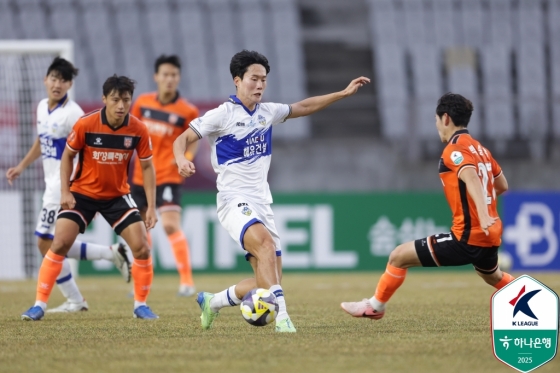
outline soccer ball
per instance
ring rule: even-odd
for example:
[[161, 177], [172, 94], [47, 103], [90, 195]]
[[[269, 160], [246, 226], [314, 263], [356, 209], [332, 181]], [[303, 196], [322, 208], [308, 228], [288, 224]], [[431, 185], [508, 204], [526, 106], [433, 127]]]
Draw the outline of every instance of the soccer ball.
[[269, 324], [275, 320], [279, 310], [279, 307], [276, 296], [268, 290], [260, 288], [250, 290], [243, 298], [240, 307], [243, 318], [250, 324], [254, 326], [264, 326]]
[[510, 253], [509, 253], [505, 251], [500, 251], [498, 254], [498, 264], [501, 270], [505, 271], [509, 271], [511, 268], [513, 264], [513, 259]]

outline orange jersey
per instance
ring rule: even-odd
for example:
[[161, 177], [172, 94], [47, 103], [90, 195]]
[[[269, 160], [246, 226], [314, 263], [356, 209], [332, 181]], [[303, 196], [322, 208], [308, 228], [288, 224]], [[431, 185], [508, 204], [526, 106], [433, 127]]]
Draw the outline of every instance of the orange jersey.
[[444, 149], [439, 165], [439, 173], [443, 184], [444, 192], [453, 214], [452, 232], [459, 241], [472, 245], [483, 247], [496, 247], [501, 244], [502, 224], [500, 218], [489, 230], [489, 236], [485, 234], [480, 226], [475, 204], [468, 192], [465, 184], [459, 177], [462, 171], [468, 168], [473, 168], [479, 176], [485, 192], [489, 215], [498, 218], [496, 193], [493, 186], [494, 180], [502, 174], [502, 170], [498, 163], [494, 160], [490, 152], [469, 135], [468, 131], [466, 129], [457, 131]]
[[74, 152], [79, 152], [79, 162], [73, 174], [70, 190], [95, 199], [104, 200], [113, 199], [127, 194], [131, 191], [127, 181], [129, 163], [135, 149], [140, 159], [147, 160], [152, 159], [152, 152], [149, 135], [146, 126], [139, 120], [133, 116], [127, 115], [122, 125], [115, 129], [109, 126], [105, 112], [105, 108], [90, 113], [80, 118], [76, 123], [67, 140], [67, 147]]
[[[154, 158], [153, 159], [154, 165], [156, 172], [156, 185], [167, 184], [165, 183], [179, 184], [183, 182], [183, 178], [178, 173], [173, 152], [173, 143], [177, 137], [187, 129], [191, 121], [199, 116], [198, 109], [177, 94], [177, 96], [171, 103], [163, 105], [158, 99], [157, 93], [146, 93], [138, 97], [131, 110], [131, 113], [142, 120], [147, 126], [152, 141]], [[132, 182], [136, 185], [143, 185], [143, 178], [139, 160], [135, 162]]]

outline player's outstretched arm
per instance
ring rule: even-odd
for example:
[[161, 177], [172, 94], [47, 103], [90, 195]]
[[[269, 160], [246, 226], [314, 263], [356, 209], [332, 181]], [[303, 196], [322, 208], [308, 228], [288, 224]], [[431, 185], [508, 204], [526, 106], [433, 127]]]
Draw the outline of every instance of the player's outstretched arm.
[[75, 205], [75, 201], [74, 197], [70, 191], [70, 180], [73, 169], [73, 160], [77, 153], [72, 151], [67, 147], [66, 147], [61, 158], [60, 179], [61, 177], [61, 205], [63, 209], [73, 209]]
[[10, 185], [12, 185], [12, 182], [32, 163], [41, 156], [41, 150], [39, 138], [37, 138], [26, 155], [18, 165], [14, 167], [7, 169], [6, 176]]
[[147, 231], [148, 230], [152, 229], [155, 225], [157, 221], [156, 206], [156, 181], [155, 170], [151, 159], [146, 160], [140, 160], [144, 184], [144, 188], [146, 196], [147, 202], [147, 208], [145, 222]]
[[184, 177], [188, 177], [192, 176], [195, 172], [195, 165], [184, 156], [188, 148], [197, 142], [199, 138], [193, 130], [189, 128], [185, 131], [174, 141], [173, 148], [174, 155], [178, 169], [179, 174]]
[[327, 107], [333, 103], [344, 98], [354, 95], [358, 90], [361, 87], [366, 84], [370, 83], [370, 79], [362, 76], [351, 81], [349, 85], [344, 90], [326, 95], [311, 97], [291, 105], [291, 113], [287, 118], [295, 118], [310, 115]]
[[485, 191], [478, 175], [474, 168], [469, 167], [464, 169], [459, 176], [462, 181], [466, 184], [467, 190], [475, 204], [479, 220], [481, 227], [487, 236], [489, 234], [488, 229], [490, 227], [495, 223], [498, 217], [491, 217], [488, 212], [488, 206], [486, 202], [486, 191]]

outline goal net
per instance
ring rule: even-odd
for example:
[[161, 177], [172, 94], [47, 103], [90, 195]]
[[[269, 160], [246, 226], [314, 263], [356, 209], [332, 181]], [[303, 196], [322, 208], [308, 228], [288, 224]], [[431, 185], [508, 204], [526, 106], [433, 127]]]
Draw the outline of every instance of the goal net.
[[0, 268], [0, 279], [18, 279], [35, 276], [39, 265], [39, 254], [34, 233], [41, 204], [41, 198], [44, 187], [42, 164], [39, 160], [30, 165], [10, 187], [5, 175], [8, 169], [17, 165], [27, 153], [37, 136], [36, 119], [36, 110], [38, 102], [47, 96], [43, 82], [47, 69], [54, 57], [58, 56], [73, 61], [73, 42], [69, 40], [15, 40], [13, 41], [0, 41], [0, 148], [2, 152], [0, 159], [0, 207], [0, 238], [2, 236]]

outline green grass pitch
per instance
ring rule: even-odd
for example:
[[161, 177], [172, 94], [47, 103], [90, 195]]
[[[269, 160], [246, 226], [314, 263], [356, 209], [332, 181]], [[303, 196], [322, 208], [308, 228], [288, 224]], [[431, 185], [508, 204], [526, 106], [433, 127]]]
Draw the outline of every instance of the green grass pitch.
[[[283, 283], [290, 315], [298, 331], [296, 335], [276, 335], [272, 326], [260, 328], [250, 326], [243, 320], [238, 307], [223, 310], [210, 331], [201, 331], [198, 306], [193, 298], [176, 298], [177, 280], [176, 276], [156, 276], [148, 303], [161, 319], [154, 321], [135, 320], [132, 316], [132, 300], [126, 296], [131, 287], [116, 277], [83, 277], [77, 280], [90, 306], [90, 311], [77, 314], [48, 314], [41, 322], [22, 322], [19, 315], [34, 303], [35, 281], [15, 282], [0, 282], [0, 372], [243, 372], [254, 371], [271, 373], [310, 372], [510, 372], [514, 371], [496, 360], [492, 353], [489, 316], [490, 300], [493, 290], [472, 271], [460, 272], [411, 270], [403, 285], [392, 299], [384, 319], [377, 321], [351, 318], [340, 309], [340, 301], [358, 300], [372, 295], [380, 273], [285, 274]], [[197, 289], [213, 292], [219, 291], [243, 278], [243, 274], [229, 275], [196, 275]], [[560, 294], [560, 274], [530, 274]], [[555, 358], [536, 372], [560, 372], [560, 360]], [[49, 305], [57, 306], [64, 300], [55, 288]]]

